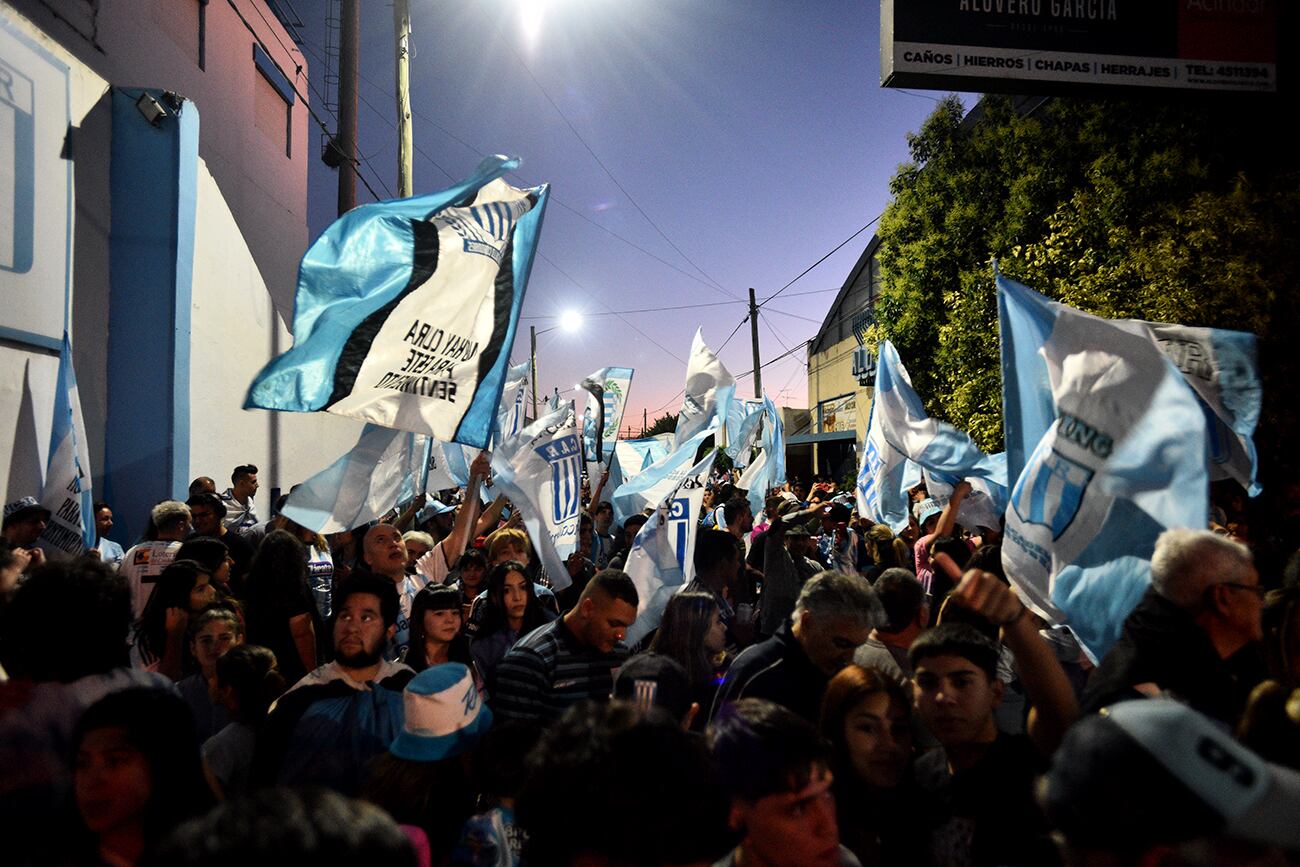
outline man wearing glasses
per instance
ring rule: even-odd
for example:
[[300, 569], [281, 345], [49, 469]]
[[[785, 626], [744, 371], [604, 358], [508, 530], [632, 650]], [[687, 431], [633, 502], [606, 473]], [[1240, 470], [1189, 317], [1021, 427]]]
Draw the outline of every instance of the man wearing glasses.
[[1252, 688], [1266, 676], [1255, 644], [1262, 636], [1261, 618], [1263, 589], [1249, 548], [1208, 530], [1170, 529], [1159, 536], [1151, 562], [1152, 587], [1126, 620], [1121, 639], [1102, 661], [1085, 690], [1082, 705], [1085, 714], [1126, 698], [1167, 694], [1228, 725], [1236, 724]]

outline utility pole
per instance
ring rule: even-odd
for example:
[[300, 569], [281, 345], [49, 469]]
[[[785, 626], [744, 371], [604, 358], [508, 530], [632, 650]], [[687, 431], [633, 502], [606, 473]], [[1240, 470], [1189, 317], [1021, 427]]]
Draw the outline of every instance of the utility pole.
[[645, 436], [648, 430], [648, 412], [646, 408], [643, 408], [643, 428], [640, 436]]
[[338, 215], [341, 216], [356, 207], [357, 153], [357, 112], [359, 56], [360, 0], [341, 0], [339, 72], [339, 124], [333, 145], [339, 158], [337, 203]]
[[538, 418], [537, 386], [536, 349], [536, 327], [530, 324], [530, 376], [532, 399], [532, 409], [534, 421]]
[[398, 149], [398, 197], [407, 199], [413, 195], [413, 183], [412, 179], [413, 157], [412, 121], [409, 88], [409, 42], [411, 30], [410, 21], [409, 0], [394, 0], [394, 16], [396, 35], [396, 86]]
[[762, 399], [762, 391], [759, 342], [758, 331], [758, 308], [755, 297], [755, 290], [751, 287], [749, 291], [749, 318], [751, 326], [751, 334], [753, 358], [753, 375], [755, 398]]

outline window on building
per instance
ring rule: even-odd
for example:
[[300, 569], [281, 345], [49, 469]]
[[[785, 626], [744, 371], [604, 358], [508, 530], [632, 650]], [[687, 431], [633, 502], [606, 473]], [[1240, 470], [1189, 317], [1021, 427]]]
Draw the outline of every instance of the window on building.
[[288, 78], [258, 44], [253, 44], [254, 61], [258, 72], [255, 83], [255, 115], [257, 128], [279, 147], [281, 146], [286, 157], [292, 157], [292, 108], [297, 96]]

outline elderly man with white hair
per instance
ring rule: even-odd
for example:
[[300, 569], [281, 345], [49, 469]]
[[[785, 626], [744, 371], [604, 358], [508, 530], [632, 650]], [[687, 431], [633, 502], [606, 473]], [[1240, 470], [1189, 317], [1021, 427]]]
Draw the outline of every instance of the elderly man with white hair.
[[1083, 711], [1087, 713], [1126, 698], [1167, 694], [1206, 714], [1229, 725], [1236, 724], [1252, 688], [1265, 676], [1255, 642], [1261, 638], [1262, 586], [1250, 552], [1245, 546], [1207, 530], [1173, 529], [1163, 532], [1157, 540], [1151, 566], [1152, 587], [1125, 622], [1122, 636], [1094, 673], [1083, 695]]

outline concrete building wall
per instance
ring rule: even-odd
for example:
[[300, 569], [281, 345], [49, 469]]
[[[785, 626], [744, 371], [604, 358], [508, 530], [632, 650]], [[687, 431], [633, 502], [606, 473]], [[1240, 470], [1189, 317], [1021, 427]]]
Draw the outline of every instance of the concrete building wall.
[[[227, 199], [278, 310], [286, 320], [291, 314], [298, 262], [307, 243], [307, 160], [314, 157], [318, 140], [305, 100], [297, 95], [289, 106], [256, 65], [254, 45], [261, 47], [298, 95], [309, 96], [306, 59], [263, 0], [101, 0], [96, 5], [80, 0], [5, 0], [62, 49], [105, 81], [121, 87], [150, 87], [174, 92], [198, 104], [205, 124], [199, 152]], [[279, 128], [269, 117], [278, 101], [285, 122]]]

